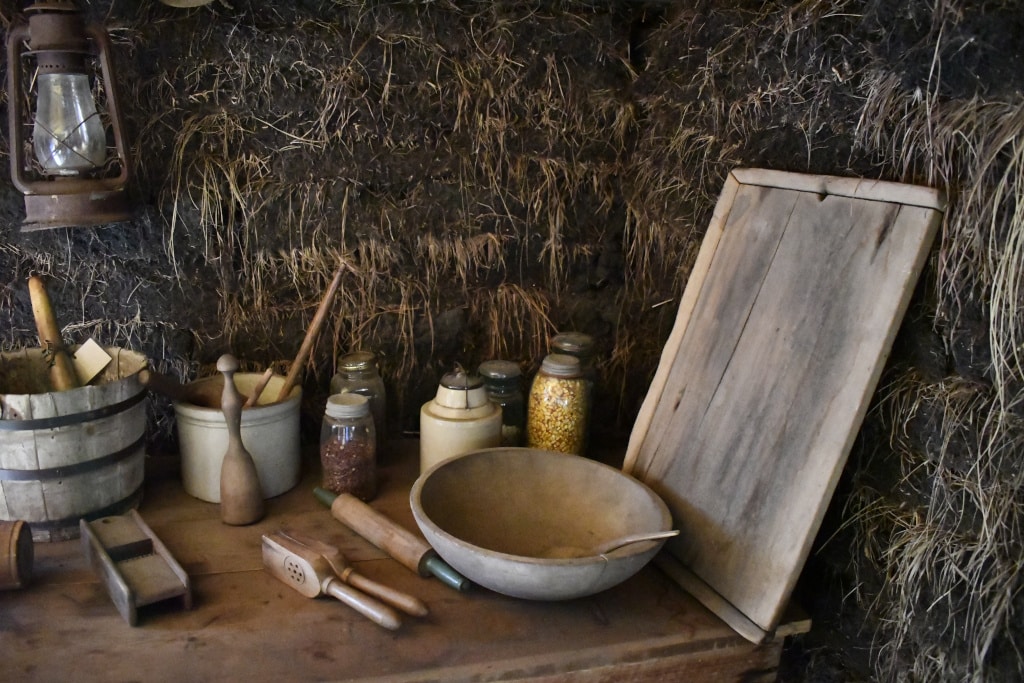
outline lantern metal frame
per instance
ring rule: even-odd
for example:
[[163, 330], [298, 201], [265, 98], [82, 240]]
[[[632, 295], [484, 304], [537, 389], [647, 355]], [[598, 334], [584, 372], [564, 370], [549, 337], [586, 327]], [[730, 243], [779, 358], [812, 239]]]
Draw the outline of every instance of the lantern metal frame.
[[[52, 228], [99, 225], [123, 221], [131, 217], [125, 190], [130, 178], [130, 158], [125, 139], [112, 61], [109, 35], [103, 27], [94, 24], [84, 25], [79, 10], [68, 0], [42, 0], [26, 8], [29, 22], [12, 27], [7, 40], [8, 76], [7, 80], [11, 178], [16, 188], [25, 195], [26, 218], [20, 230], [28, 231]], [[104, 130], [112, 129], [116, 159], [108, 161], [98, 173], [69, 176], [51, 176], [31, 169], [26, 157], [31, 155], [31, 137], [25, 135], [25, 127], [33, 124], [34, 112], [30, 111], [31, 92], [24, 89], [26, 65], [24, 57], [47, 58], [49, 67], [56, 65], [57, 69], [92, 59], [98, 62], [106, 113], [110, 119]]]

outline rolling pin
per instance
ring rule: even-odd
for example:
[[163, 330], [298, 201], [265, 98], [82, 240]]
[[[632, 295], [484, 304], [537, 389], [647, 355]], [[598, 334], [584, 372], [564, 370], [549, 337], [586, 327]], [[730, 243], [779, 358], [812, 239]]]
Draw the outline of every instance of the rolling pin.
[[51, 383], [57, 392], [77, 388], [81, 386], [71, 360], [65, 351], [61, 335], [43, 278], [36, 276], [31, 276], [28, 281], [31, 304], [37, 328], [39, 341], [44, 351], [52, 354], [50, 374]]
[[388, 554], [401, 564], [423, 577], [432, 575], [458, 591], [468, 590], [470, 582], [451, 567], [424, 541], [351, 494], [344, 493], [339, 495], [318, 487], [314, 492], [319, 501], [330, 508], [332, 516]]

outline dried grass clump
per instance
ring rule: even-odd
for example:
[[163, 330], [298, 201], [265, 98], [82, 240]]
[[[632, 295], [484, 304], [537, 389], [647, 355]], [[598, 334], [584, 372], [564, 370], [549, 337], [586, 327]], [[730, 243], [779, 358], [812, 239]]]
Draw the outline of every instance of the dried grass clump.
[[[1021, 353], [1024, 329], [1024, 290], [1019, 272], [1024, 261], [1024, 166], [1020, 141], [1024, 132], [1024, 101], [987, 99], [978, 96], [955, 98], [945, 96], [943, 56], [954, 50], [945, 37], [957, 21], [950, 7], [936, 6], [931, 41], [934, 56], [925, 85], [909, 89], [897, 75], [880, 67], [865, 74], [866, 98], [857, 142], [883, 159], [898, 177], [925, 179], [952, 192], [939, 252], [937, 325], [952, 339], [979, 319], [989, 328], [978, 340], [992, 356], [980, 384], [959, 382], [954, 378], [940, 386], [904, 387], [885, 403], [895, 430], [914, 418], [918, 405], [936, 403], [941, 407], [938, 454], [923, 462], [911, 449], [899, 449], [905, 461], [920, 463], [913, 523], [903, 524], [883, 557], [888, 582], [876, 605], [887, 614], [880, 634], [880, 666], [893, 678], [906, 666], [923, 680], [981, 680], [990, 676], [1024, 675], [1015, 615], [1019, 608], [1021, 555], [1024, 550], [1021, 470], [1019, 462], [1024, 433], [1020, 410], [1024, 402], [1024, 366]], [[925, 640], [913, 630], [923, 613], [948, 615], [949, 629], [930, 630], [935, 640]], [[965, 442], [960, 436], [966, 428], [973, 437]]]
[[[1021, 451], [1020, 418], [990, 419], [1000, 408], [994, 393], [976, 384], [954, 379], [930, 383], [911, 371], [896, 379], [883, 393], [878, 416], [892, 432], [891, 453], [881, 449], [876, 455], [874, 465], [883, 469], [882, 458], [892, 459], [899, 467], [898, 477], [887, 485], [868, 474], [862, 475], [848, 502], [847, 524], [856, 531], [856, 544], [868, 566], [850, 565], [860, 587], [873, 585], [870, 575], [877, 573], [883, 581], [876, 591], [857, 589], [854, 596], [876, 615], [882, 626], [875, 636], [880, 673], [888, 680], [970, 680], [1014, 670], [1014, 606], [1022, 564], [1020, 468], [1015, 462], [1008, 472], [1006, 460]], [[939, 434], [942, 440], [920, 449], [920, 433]], [[1002, 432], [1008, 421], [1015, 422], [1015, 436]], [[1007, 452], [991, 452], [991, 444], [998, 444]]]
[[[636, 128], [633, 103], [621, 93], [631, 73], [612, 16], [583, 4], [496, 6], [486, 3], [436, 3], [429, 7], [322, 2], [322, 14], [312, 19], [299, 9], [278, 9], [268, 18], [240, 7], [226, 40], [213, 38], [221, 23], [198, 11], [181, 17], [193, 29], [186, 44], [161, 46], [174, 54], [165, 71], [135, 84], [139, 102], [154, 97], [175, 102], [145, 126], [169, 151], [172, 164], [159, 196], [167, 214], [167, 255], [180, 278], [197, 264], [216, 279], [221, 330], [208, 336], [273, 359], [287, 358], [285, 344], [306, 324], [337, 261], [346, 263], [345, 281], [334, 308], [332, 354], [357, 346], [385, 349], [394, 382], [431, 363], [417, 348], [416, 330], [431, 330], [437, 310], [459, 295], [483, 316], [481, 349], [533, 355], [554, 327], [548, 314], [574, 272], [594, 259], [617, 201], [617, 179]], [[523, 318], [522, 337], [499, 332], [505, 313]], [[134, 41], [140, 50], [153, 47], [156, 37], [143, 29]], [[155, 27], [167, 21], [159, 10], [138, 10]], [[525, 284], [539, 278], [553, 295], [535, 293]], [[150, 158], [139, 165], [142, 175], [158, 174]], [[310, 364], [316, 372], [326, 369], [322, 354]]]

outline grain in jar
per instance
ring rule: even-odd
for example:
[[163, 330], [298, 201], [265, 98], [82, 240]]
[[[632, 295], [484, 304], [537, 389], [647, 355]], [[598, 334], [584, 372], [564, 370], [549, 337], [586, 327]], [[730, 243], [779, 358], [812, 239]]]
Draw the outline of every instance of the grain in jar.
[[376, 440], [375, 430], [368, 399], [364, 396], [351, 393], [334, 394], [328, 398], [321, 429], [320, 442], [320, 454], [323, 488], [337, 494], [348, 493], [364, 501], [372, 499], [376, 494], [377, 485]]
[[590, 408], [590, 393], [586, 379], [582, 376], [579, 359], [565, 354], [550, 354], [545, 357], [539, 370], [532, 383], [527, 406], [527, 446], [582, 456], [586, 440]]

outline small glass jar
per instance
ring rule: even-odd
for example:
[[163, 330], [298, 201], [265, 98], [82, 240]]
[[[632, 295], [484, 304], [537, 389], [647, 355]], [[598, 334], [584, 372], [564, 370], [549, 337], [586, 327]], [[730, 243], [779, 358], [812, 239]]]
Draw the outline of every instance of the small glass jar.
[[527, 446], [577, 455], [582, 455], [585, 448], [590, 408], [590, 394], [586, 380], [582, 375], [579, 359], [565, 354], [550, 354], [545, 357], [539, 370], [532, 383], [527, 405]]
[[517, 447], [524, 445], [526, 410], [521, 380], [521, 370], [517, 363], [505, 360], [488, 360], [480, 364], [477, 371], [482, 378], [490, 400], [502, 407], [502, 436], [501, 445]]
[[375, 429], [368, 399], [364, 396], [352, 393], [334, 394], [328, 398], [322, 423], [320, 439], [320, 454], [323, 487], [337, 494], [348, 493], [364, 501], [372, 499], [376, 494], [377, 485], [376, 438]]
[[387, 404], [385, 387], [378, 368], [375, 355], [368, 351], [356, 351], [342, 355], [338, 360], [338, 371], [332, 378], [329, 385], [331, 394], [353, 393], [367, 397], [376, 432], [379, 450], [386, 451], [387, 433], [386, 408]]

